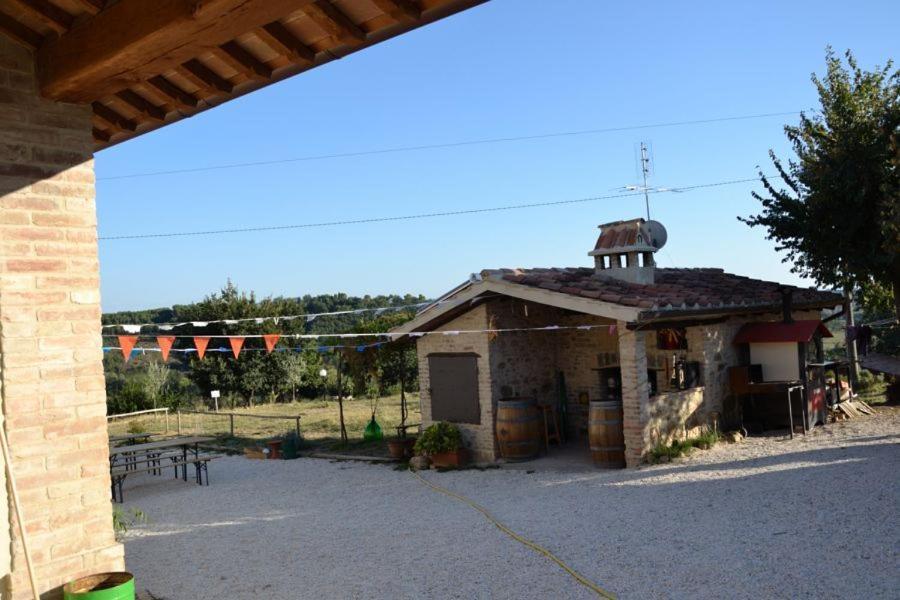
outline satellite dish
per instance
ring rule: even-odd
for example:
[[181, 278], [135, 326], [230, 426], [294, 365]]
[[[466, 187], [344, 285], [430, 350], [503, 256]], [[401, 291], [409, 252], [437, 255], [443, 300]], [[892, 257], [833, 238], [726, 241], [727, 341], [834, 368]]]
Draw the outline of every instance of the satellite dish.
[[667, 241], [667, 232], [664, 226], [659, 221], [651, 220], [645, 223], [643, 227], [646, 234], [650, 241], [650, 245], [658, 250], [662, 248]]

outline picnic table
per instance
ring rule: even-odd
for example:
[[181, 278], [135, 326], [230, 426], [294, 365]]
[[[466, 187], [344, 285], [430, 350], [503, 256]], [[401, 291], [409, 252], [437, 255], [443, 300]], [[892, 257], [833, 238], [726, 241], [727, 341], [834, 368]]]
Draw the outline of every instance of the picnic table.
[[150, 438], [154, 437], [154, 434], [146, 433], [135, 433], [133, 434], [127, 434], [111, 436], [109, 438], [110, 443], [117, 446], [126, 445], [134, 445], [140, 443], [145, 443], [150, 441]]
[[[154, 474], [162, 474], [161, 458], [170, 458], [175, 469], [175, 477], [178, 478], [178, 466], [182, 466], [182, 480], [187, 481], [187, 465], [191, 463], [195, 464], [197, 483], [202, 485], [202, 474], [207, 471], [207, 486], [208, 482], [207, 462], [215, 456], [200, 457], [200, 444], [213, 441], [212, 437], [187, 436], [114, 447], [109, 451], [112, 492], [113, 501], [123, 501], [122, 485], [128, 474], [147, 472]], [[148, 465], [140, 469], [138, 465]]]

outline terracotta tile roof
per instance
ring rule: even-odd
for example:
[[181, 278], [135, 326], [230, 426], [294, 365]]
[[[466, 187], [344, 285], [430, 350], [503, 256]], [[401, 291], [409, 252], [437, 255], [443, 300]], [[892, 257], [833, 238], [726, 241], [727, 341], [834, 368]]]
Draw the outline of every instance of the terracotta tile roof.
[[616, 252], [637, 251], [654, 251], [653, 247], [649, 245], [649, 240], [645, 240], [642, 228], [645, 223], [645, 219], [639, 218], [626, 221], [618, 221], [600, 225], [601, 233], [596, 242], [593, 254], [604, 254]]
[[597, 276], [593, 268], [485, 269], [480, 275], [487, 280], [499, 280], [622, 305], [641, 308], [648, 312], [683, 311], [697, 313], [756, 307], [780, 309], [782, 300], [779, 289], [786, 287], [793, 290], [793, 303], [796, 308], [831, 307], [841, 303], [842, 297], [835, 293], [791, 286], [726, 273], [720, 268], [656, 268], [655, 283], [647, 285], [627, 282], [607, 276]]

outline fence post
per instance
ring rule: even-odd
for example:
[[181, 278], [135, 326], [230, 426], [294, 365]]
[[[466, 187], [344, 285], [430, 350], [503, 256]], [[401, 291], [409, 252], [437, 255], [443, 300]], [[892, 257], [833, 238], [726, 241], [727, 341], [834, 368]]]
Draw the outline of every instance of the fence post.
[[296, 433], [299, 439], [300, 435], [300, 416], [296, 417]]
[[165, 434], [168, 435], [169, 431], [169, 411], [168, 406], [165, 410], [164, 414], [165, 418]]
[[181, 414], [180, 410], [176, 412], [177, 420], [177, 434], [180, 436], [182, 433]]
[[234, 437], [235, 433], [234, 422], [234, 415], [233, 413], [229, 413], [230, 427], [230, 433], [231, 437]]

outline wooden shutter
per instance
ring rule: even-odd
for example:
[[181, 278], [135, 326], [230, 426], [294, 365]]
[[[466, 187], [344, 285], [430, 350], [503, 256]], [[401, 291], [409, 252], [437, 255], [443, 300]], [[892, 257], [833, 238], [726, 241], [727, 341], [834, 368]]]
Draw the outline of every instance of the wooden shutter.
[[477, 356], [473, 354], [442, 354], [429, 356], [430, 391], [432, 414], [432, 420], [460, 423], [480, 424], [480, 407], [478, 393], [478, 379]]

